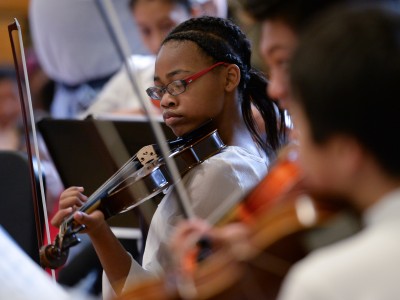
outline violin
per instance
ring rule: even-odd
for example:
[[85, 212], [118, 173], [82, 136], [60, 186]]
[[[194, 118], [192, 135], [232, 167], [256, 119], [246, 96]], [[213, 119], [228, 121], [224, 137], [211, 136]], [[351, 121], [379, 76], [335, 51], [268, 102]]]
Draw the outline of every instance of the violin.
[[[129, 210], [158, 195], [174, 184], [173, 179], [166, 165], [165, 160], [160, 154], [156, 145], [150, 145], [143, 148], [125, 164], [89, 197], [87, 202], [78, 210], [89, 214], [95, 210], [101, 210], [106, 219]], [[168, 156], [177, 166], [180, 176], [184, 176], [187, 172], [210, 157], [218, 153], [226, 147], [214, 126], [212, 119], [196, 129], [168, 143], [172, 149]], [[76, 235], [86, 227], [77, 223], [71, 214], [62, 224], [53, 244], [41, 247], [40, 252], [40, 260], [43, 267], [55, 269], [65, 264], [70, 249], [81, 241]], [[129, 197], [120, 197], [124, 193], [128, 193]]]
[[150, 279], [130, 287], [127, 291], [117, 298], [118, 300], [137, 299], [149, 300], [160, 299], [275, 299], [285, 276], [293, 264], [308, 254], [310, 250], [305, 242], [308, 235], [312, 232], [328, 225], [330, 221], [334, 220], [345, 207], [340, 201], [323, 201], [320, 195], [311, 195], [304, 185], [304, 177], [295, 157], [291, 157], [292, 152], [288, 157], [279, 160], [262, 181], [235, 208], [230, 210], [217, 226], [225, 226], [233, 222], [238, 222], [245, 226], [247, 235], [245, 240], [240, 241], [240, 252], [229, 244], [219, 248], [208, 257], [197, 264], [190, 277], [182, 277], [179, 273], [168, 273], [161, 279]]

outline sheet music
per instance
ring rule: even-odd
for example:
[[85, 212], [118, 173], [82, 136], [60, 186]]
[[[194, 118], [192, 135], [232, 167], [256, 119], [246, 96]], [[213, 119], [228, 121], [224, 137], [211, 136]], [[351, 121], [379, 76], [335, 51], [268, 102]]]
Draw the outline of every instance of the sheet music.
[[59, 300], [68, 299], [72, 299], [71, 295], [59, 285], [53, 281], [51, 277], [32, 260], [23, 251], [10, 237], [3, 227], [0, 226], [0, 299], [27, 300], [33, 300], [42, 299], [40, 300], [55, 299]]

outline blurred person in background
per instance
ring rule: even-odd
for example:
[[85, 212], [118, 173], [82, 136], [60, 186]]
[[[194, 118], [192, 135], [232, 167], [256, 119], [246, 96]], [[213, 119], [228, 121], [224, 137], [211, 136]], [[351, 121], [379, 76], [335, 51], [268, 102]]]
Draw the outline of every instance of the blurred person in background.
[[[25, 130], [23, 126], [21, 106], [18, 91], [16, 74], [14, 68], [8, 65], [0, 66], [0, 150], [22, 151], [26, 151]], [[38, 135], [38, 146], [40, 158], [43, 169], [46, 182], [46, 192], [47, 210], [49, 215], [58, 205], [58, 199], [60, 194], [64, 188], [49, 155], [42, 139]], [[34, 153], [34, 149], [32, 149], [32, 153]], [[31, 144], [33, 148], [33, 142]]]
[[[29, 18], [33, 45], [42, 68], [50, 78], [56, 82], [55, 89], [55, 95], [51, 105], [51, 116], [57, 118], [75, 118], [88, 108], [104, 85], [121, 67], [121, 61], [117, 54], [115, 47], [98, 10], [94, 0], [83, 1], [79, 0], [31, 0], [29, 10]], [[129, 0], [115, 0], [113, 2], [131, 47], [133, 53], [145, 53], [146, 51], [141, 43], [134, 23], [127, 7]]]
[[[168, 33], [170, 31], [183, 21], [195, 16], [195, 12], [193, 8], [191, 0], [130, 0], [129, 7], [134, 21], [141, 37], [141, 41], [150, 53], [149, 55], [132, 55], [129, 60], [130, 67], [134, 72], [133, 77], [139, 89], [139, 95], [134, 91], [125, 66], [115, 75], [113, 76], [96, 98], [94, 102], [84, 114], [83, 116], [110, 113], [137, 115], [143, 115], [144, 114], [139, 97], [142, 99], [149, 99], [145, 91], [147, 87], [153, 84], [155, 57], [163, 40]], [[157, 100], [152, 107], [152, 113], [159, 113]]]

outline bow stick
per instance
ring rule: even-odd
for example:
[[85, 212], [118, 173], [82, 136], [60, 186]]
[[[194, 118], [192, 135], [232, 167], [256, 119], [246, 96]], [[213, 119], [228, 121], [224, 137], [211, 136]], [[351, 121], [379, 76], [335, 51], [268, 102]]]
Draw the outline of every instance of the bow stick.
[[[47, 211], [46, 198], [44, 189], [43, 176], [38, 146], [38, 142], [35, 123], [31, 96], [27, 69], [23, 42], [20, 24], [16, 18], [14, 18], [14, 22], [8, 25], [8, 29], [12, 50], [17, 78], [21, 108], [23, 116], [23, 120], [25, 131], [24, 132], [28, 157], [32, 191], [34, 212], [38, 245], [39, 250], [43, 245], [42, 223], [39, 211], [39, 202], [37, 189], [35, 179], [32, 150], [30, 140], [30, 130], [31, 128], [35, 154], [37, 162], [40, 192], [42, 204], [47, 240], [51, 241]], [[24, 76], [27, 99], [25, 102], [24, 94], [22, 88], [22, 83], [18, 61], [12, 32], [17, 29], [20, 49], [20, 54]], [[52, 269], [52, 276], [55, 281], [55, 273]]]

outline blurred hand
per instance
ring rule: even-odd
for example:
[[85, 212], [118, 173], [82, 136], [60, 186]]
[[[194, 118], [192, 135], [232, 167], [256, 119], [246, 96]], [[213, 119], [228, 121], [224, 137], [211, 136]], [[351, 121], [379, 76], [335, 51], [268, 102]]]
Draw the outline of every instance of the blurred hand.
[[186, 220], [179, 223], [171, 237], [169, 246], [176, 266], [182, 273], [189, 273], [193, 271], [194, 265], [196, 262], [197, 256], [200, 250], [198, 244], [200, 240], [205, 239], [209, 242], [212, 251], [227, 251], [239, 258], [242, 256], [246, 256], [251, 246], [249, 239], [250, 232], [247, 226], [242, 223], [231, 223], [221, 227], [215, 228], [211, 227], [206, 221], [198, 219]]

